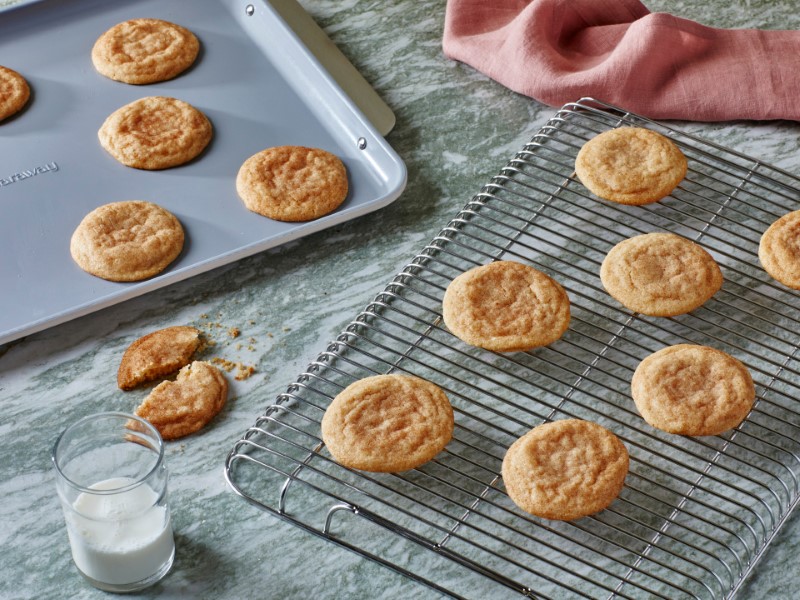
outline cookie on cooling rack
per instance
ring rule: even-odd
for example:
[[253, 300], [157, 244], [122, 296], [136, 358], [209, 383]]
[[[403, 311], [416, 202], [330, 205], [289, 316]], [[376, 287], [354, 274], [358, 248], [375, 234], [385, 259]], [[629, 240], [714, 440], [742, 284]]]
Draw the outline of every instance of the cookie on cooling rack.
[[629, 457], [626, 448], [616, 435], [598, 424], [578, 419], [567, 419], [537, 426], [514, 442], [509, 448], [502, 462], [502, 475], [507, 493], [513, 502], [528, 513], [547, 519], [569, 521], [596, 513], [608, 507], [621, 492], [629, 467]]
[[794, 211], [781, 217], [770, 226], [761, 237], [758, 254], [760, 262], [769, 275], [786, 286], [795, 289], [800, 289], [800, 211]]
[[600, 198], [627, 205], [642, 205], [655, 202], [669, 195], [684, 178], [687, 171], [687, 160], [678, 147], [666, 137], [650, 129], [634, 127], [622, 127], [601, 133], [584, 144], [576, 157], [575, 170], [581, 182], [592, 192]]
[[153, 96], [139, 99], [118, 109], [105, 120], [98, 133], [101, 146], [119, 162], [130, 167], [148, 170], [160, 170], [184, 164], [199, 155], [211, 140], [213, 133], [212, 124], [202, 112], [184, 101], [168, 97]]
[[715, 260], [699, 245], [683, 237], [669, 233], [649, 233], [627, 239], [613, 247], [602, 262], [600, 273], [601, 282], [609, 294], [630, 310], [652, 316], [673, 316], [687, 313], [699, 307], [712, 297], [722, 286], [723, 276]]
[[248, 158], [237, 173], [236, 184], [237, 193], [249, 210], [272, 219], [289, 222], [307, 221], [319, 218], [332, 212], [344, 202], [348, 192], [348, 180], [345, 166], [336, 155], [321, 149], [296, 146], [279, 146], [265, 149]]
[[177, 439], [197, 432], [210, 422], [223, 408], [227, 400], [228, 386], [226, 379], [219, 369], [207, 362], [195, 361], [180, 370], [175, 381], [165, 381], [156, 386], [135, 410], [135, 414], [149, 421], [159, 432], [165, 440]]
[[20, 111], [25, 105], [29, 99], [30, 95], [30, 89], [28, 84], [24, 77], [15, 71], [6, 67], [0, 66], [0, 122]]
[[449, 285], [443, 297], [443, 319], [449, 330], [468, 344], [499, 352], [524, 351], [549, 344], [559, 339], [568, 328], [570, 319], [570, 303], [567, 294], [561, 285], [544, 273], [532, 267], [513, 261], [497, 261], [470, 270], [456, 277]]
[[174, 326], [155, 331], [137, 339], [126, 349], [119, 366], [117, 376], [118, 387], [123, 390], [130, 390], [142, 384], [173, 373], [188, 364], [200, 344], [200, 331], [194, 327], [184, 326]]
[[94, 44], [91, 55], [94, 67], [101, 74], [113, 80], [131, 84], [148, 84], [172, 79], [190, 67], [196, 59], [200, 45], [198, 40], [192, 32], [182, 26], [163, 20], [148, 18], [141, 18], [126, 21], [115, 25], [100, 36]]
[[741, 362], [724, 352], [710, 347], [687, 344], [680, 344], [665, 348], [646, 357], [636, 368], [631, 383], [632, 397], [642, 417], [652, 426], [670, 433], [692, 436], [717, 435], [735, 427], [747, 416], [755, 401], [755, 388], [750, 372]]
[[454, 426], [453, 410], [446, 395], [438, 386], [421, 378], [392, 374], [369, 377], [351, 384], [335, 397], [326, 411], [321, 424], [322, 438], [334, 459], [343, 466], [371, 472], [398, 472], [413, 469], [431, 460], [445, 447], [452, 437]]
[[181, 252], [184, 242], [184, 230], [177, 218], [169, 211], [153, 203], [142, 201], [123, 201], [108, 204], [98, 207], [85, 216], [71, 236], [70, 251], [73, 259], [84, 271], [104, 279], [123, 282], [147, 279], [163, 271]]

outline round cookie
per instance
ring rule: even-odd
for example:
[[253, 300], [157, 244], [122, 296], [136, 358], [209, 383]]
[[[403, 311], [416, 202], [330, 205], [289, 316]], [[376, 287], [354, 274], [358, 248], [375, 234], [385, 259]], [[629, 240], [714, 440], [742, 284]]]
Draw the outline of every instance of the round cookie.
[[723, 282], [723, 277], [719, 267], [712, 257], [699, 245], [683, 237], [669, 233], [649, 233], [627, 239], [614, 246], [604, 259], [600, 271], [601, 282], [609, 294], [630, 310], [652, 316], [673, 316], [687, 313], [701, 306], [719, 290]]
[[669, 195], [685, 176], [687, 171], [687, 160], [678, 147], [666, 137], [650, 129], [631, 127], [621, 127], [601, 133], [584, 144], [576, 158], [575, 171], [583, 185], [600, 198], [628, 205], [642, 205], [655, 202]]
[[446, 445], [452, 437], [454, 422], [453, 410], [444, 392], [435, 384], [416, 377], [401, 375], [379, 375], [356, 381], [336, 396], [326, 411], [321, 424], [322, 438], [334, 459], [343, 466], [373, 472], [398, 472], [413, 469], [433, 459]]
[[156, 386], [135, 410], [135, 414], [149, 421], [159, 432], [164, 440], [176, 439], [196, 432], [206, 425], [219, 413], [226, 403], [229, 385], [220, 370], [207, 362], [195, 361], [180, 370], [175, 381], [165, 381]]
[[91, 56], [95, 69], [101, 74], [113, 80], [131, 84], [147, 84], [172, 79], [184, 71], [194, 63], [199, 51], [199, 41], [192, 32], [179, 25], [158, 19], [144, 18], [125, 21], [114, 26], [100, 36], [93, 47]]
[[512, 261], [497, 261], [468, 270], [454, 279], [449, 285], [443, 297], [443, 318], [448, 329], [463, 341], [472, 345], [499, 352], [523, 351], [549, 344], [559, 339], [568, 328], [570, 319], [570, 303], [566, 292], [556, 281], [533, 267]]
[[755, 399], [755, 390], [752, 378], [747, 368], [739, 361], [726, 353], [716, 349], [699, 345], [682, 344], [667, 347], [648, 356], [636, 368], [631, 383], [632, 397], [642, 417], [652, 426], [670, 433], [692, 436], [717, 435], [737, 426], [749, 414]]
[[786, 286], [795, 289], [800, 289], [800, 211], [794, 211], [783, 216], [774, 222], [761, 237], [758, 254], [760, 262], [769, 275]]
[[333, 211], [343, 203], [348, 193], [348, 181], [345, 166], [337, 156], [324, 150], [297, 146], [281, 146], [266, 149], [250, 157], [242, 165], [236, 177], [236, 190], [247, 208], [255, 213], [280, 221], [294, 222], [312, 220], [323, 216]]
[[506, 490], [512, 501], [523, 510], [536, 516], [548, 519], [570, 521], [596, 513], [608, 507], [622, 490], [629, 467], [629, 454], [617, 436], [598, 424], [578, 419], [565, 419], [537, 426], [514, 442], [509, 448], [502, 462], [502, 475]]
[[137, 339], [127, 348], [121, 360], [117, 375], [118, 387], [123, 390], [130, 390], [146, 382], [168, 375], [189, 364], [191, 357], [200, 345], [200, 331], [194, 327], [184, 326], [174, 326], [155, 331]]
[[151, 277], [163, 271], [182, 251], [184, 240], [184, 231], [179, 221], [172, 213], [153, 203], [141, 201], [123, 201], [108, 204], [98, 207], [85, 216], [72, 235], [70, 249], [72, 257], [81, 268], [91, 274], [112, 281], [137, 281]]
[[23, 108], [27, 102], [30, 96], [30, 89], [27, 82], [24, 77], [15, 71], [6, 67], [0, 66], [0, 122], [15, 114]]
[[174, 98], [154, 96], [140, 99], [119, 108], [105, 120], [98, 133], [101, 146], [119, 162], [130, 167], [148, 170], [164, 169], [184, 164], [199, 155], [209, 143], [213, 134], [212, 125], [203, 113], [188, 103]]

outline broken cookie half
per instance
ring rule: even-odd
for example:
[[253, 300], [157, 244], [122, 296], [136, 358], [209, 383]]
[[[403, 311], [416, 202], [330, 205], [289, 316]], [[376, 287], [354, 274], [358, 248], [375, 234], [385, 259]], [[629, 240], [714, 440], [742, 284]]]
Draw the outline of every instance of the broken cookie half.
[[117, 381], [119, 388], [123, 390], [130, 390], [145, 383], [170, 375], [189, 363], [193, 355], [200, 345], [200, 331], [194, 327], [184, 326], [175, 326], [159, 330], [146, 335], [133, 342], [125, 351], [118, 370]]
[[218, 414], [226, 403], [228, 392], [228, 384], [221, 371], [209, 363], [202, 361], [195, 361], [180, 370], [175, 381], [164, 381], [154, 388], [151, 392], [135, 410], [135, 414], [149, 421], [159, 432], [164, 440], [171, 440], [183, 437], [200, 430]]

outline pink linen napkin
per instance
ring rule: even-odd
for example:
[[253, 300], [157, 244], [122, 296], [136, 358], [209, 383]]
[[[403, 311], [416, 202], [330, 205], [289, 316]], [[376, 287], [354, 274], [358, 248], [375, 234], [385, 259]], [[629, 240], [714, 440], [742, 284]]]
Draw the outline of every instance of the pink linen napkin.
[[450, 58], [464, 62], [513, 90], [555, 107], [588, 95], [652, 118], [715, 121], [738, 119], [800, 119], [800, 31], [729, 30], [712, 28], [664, 13], [652, 13], [637, 0], [448, 0], [443, 41], [444, 53]]

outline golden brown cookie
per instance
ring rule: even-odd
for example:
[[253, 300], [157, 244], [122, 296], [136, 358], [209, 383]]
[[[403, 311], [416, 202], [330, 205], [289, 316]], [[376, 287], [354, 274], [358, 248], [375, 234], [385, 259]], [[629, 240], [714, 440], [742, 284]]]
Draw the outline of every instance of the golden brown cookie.
[[136, 340], [128, 347], [123, 355], [118, 371], [117, 380], [120, 389], [129, 390], [142, 384], [170, 374], [187, 365], [200, 344], [200, 331], [194, 327], [184, 326], [174, 326], [152, 332]]
[[748, 414], [755, 400], [755, 390], [752, 378], [747, 368], [739, 361], [726, 353], [716, 349], [699, 345], [682, 344], [667, 347], [648, 356], [636, 368], [631, 383], [632, 397], [642, 417], [652, 426], [670, 433], [693, 436], [717, 435], [737, 426]]
[[343, 203], [348, 193], [348, 181], [345, 166], [339, 158], [331, 153], [320, 149], [295, 146], [281, 146], [266, 149], [248, 158], [242, 165], [237, 175], [236, 186], [238, 194], [248, 209], [261, 215], [280, 221], [294, 222], [312, 220], [323, 216], [333, 211]]
[[398, 472], [413, 469], [433, 459], [451, 439], [454, 426], [453, 410], [445, 394], [437, 385], [420, 378], [401, 375], [379, 375], [356, 381], [336, 396], [326, 411], [321, 424], [322, 438], [334, 459], [343, 466], [373, 472]]
[[669, 195], [685, 176], [687, 171], [687, 160], [678, 147], [666, 137], [650, 129], [630, 127], [621, 127], [600, 134], [585, 143], [577, 155], [575, 166], [576, 173], [582, 183], [593, 193], [603, 199], [630, 205], [641, 205], [655, 202]]
[[524, 351], [549, 344], [559, 339], [568, 328], [570, 319], [570, 302], [565, 290], [552, 278], [530, 266], [511, 261], [497, 261], [470, 270], [458, 276], [450, 283], [443, 297], [443, 316], [446, 326], [459, 338], [469, 344], [498, 352]]
[[198, 431], [213, 419], [225, 405], [228, 392], [228, 384], [220, 370], [207, 362], [195, 361], [180, 370], [175, 381], [165, 381], [156, 386], [135, 410], [135, 414], [149, 421], [159, 432], [165, 440], [177, 439]]
[[0, 66], [0, 122], [21, 110], [27, 102], [30, 96], [30, 89], [27, 82], [24, 77], [15, 71], [6, 67]]
[[521, 437], [509, 447], [502, 464], [502, 476], [508, 495], [515, 504], [525, 511], [542, 518], [567, 521], [594, 514], [608, 507], [622, 490], [629, 466], [628, 452], [617, 436], [598, 424], [578, 419], [567, 419], [537, 426]]
[[179, 221], [172, 213], [153, 203], [141, 201], [121, 201], [100, 206], [86, 215], [72, 235], [70, 249], [72, 257], [82, 269], [98, 277], [113, 281], [137, 281], [151, 277], [163, 271], [182, 251], [184, 240], [184, 231]]
[[765, 232], [761, 238], [758, 255], [761, 263], [764, 268], [774, 279], [787, 286], [794, 289], [800, 289], [800, 211], [794, 211], [783, 216], [773, 223]]
[[712, 297], [722, 287], [723, 277], [719, 267], [712, 257], [699, 245], [678, 235], [667, 233], [649, 233], [627, 239], [613, 247], [602, 263], [600, 273], [602, 283], [609, 294], [630, 310], [652, 316], [673, 316], [687, 313], [699, 307]]
[[92, 61], [97, 71], [110, 79], [131, 84], [146, 84], [172, 79], [184, 71], [194, 63], [199, 51], [199, 41], [192, 32], [176, 24], [158, 19], [142, 18], [127, 21], [117, 24], [100, 36], [93, 47], [91, 55]]
[[105, 120], [98, 133], [98, 137], [103, 148], [122, 164], [139, 169], [152, 170], [164, 169], [184, 164], [199, 155], [209, 143], [213, 134], [212, 125], [203, 113], [188, 103], [174, 98], [153, 96], [137, 100], [118, 109]]

